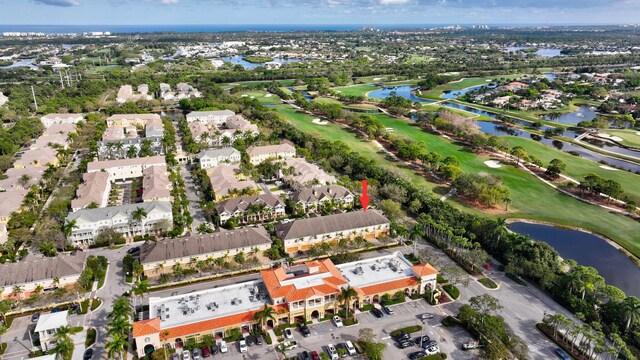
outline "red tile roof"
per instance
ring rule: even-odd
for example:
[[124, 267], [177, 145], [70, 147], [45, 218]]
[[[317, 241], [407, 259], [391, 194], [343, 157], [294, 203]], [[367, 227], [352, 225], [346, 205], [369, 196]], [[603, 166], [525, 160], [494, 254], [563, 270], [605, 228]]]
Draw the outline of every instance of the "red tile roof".
[[133, 337], [137, 337], [156, 333], [160, 332], [160, 318], [156, 318], [152, 319], [139, 321], [133, 323]]
[[367, 295], [372, 295], [389, 292], [396, 290], [402, 290], [405, 288], [413, 286], [418, 285], [417, 277], [412, 277], [383, 283], [364, 287], [360, 288], [362, 294]]
[[435, 275], [439, 273], [434, 267], [429, 264], [417, 264], [412, 267], [416, 274], [421, 277], [424, 276]]

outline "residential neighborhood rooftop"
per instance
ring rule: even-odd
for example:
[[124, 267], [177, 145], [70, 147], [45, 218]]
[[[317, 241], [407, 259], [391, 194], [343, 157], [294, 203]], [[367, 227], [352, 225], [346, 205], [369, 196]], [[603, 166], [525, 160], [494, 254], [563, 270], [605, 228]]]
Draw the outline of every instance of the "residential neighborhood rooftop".
[[55, 257], [33, 258], [15, 263], [10, 263], [0, 264], [0, 286], [11, 286], [17, 284], [22, 284], [44, 280], [64, 277], [73, 275], [77, 275], [81, 273], [84, 265], [85, 255], [82, 253], [74, 255], [58, 255]]
[[[318, 217], [299, 219], [288, 222], [281, 222], [276, 225], [276, 233], [281, 239], [286, 240], [344, 231], [355, 229], [388, 224], [389, 220], [377, 211], [370, 209], [365, 212], [361, 210]], [[350, 234], [346, 233], [343, 235], [347, 236]]]

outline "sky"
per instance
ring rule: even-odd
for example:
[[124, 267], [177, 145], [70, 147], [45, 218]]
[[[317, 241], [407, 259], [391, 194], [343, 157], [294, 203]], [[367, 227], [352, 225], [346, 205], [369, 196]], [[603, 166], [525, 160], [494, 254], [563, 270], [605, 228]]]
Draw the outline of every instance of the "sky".
[[0, 25], [19, 24], [88, 25], [207, 24], [364, 24], [372, 25], [393, 24], [620, 24], [640, 22], [640, 0], [409, 0], [0, 0]]

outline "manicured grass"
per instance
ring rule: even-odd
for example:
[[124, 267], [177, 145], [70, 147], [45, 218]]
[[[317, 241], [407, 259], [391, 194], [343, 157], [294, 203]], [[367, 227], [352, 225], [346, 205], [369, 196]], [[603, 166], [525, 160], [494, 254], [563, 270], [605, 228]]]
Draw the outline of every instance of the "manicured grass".
[[640, 147], [640, 131], [631, 129], [623, 130], [611, 129], [601, 130], [601, 134], [606, 134], [619, 137], [623, 139], [622, 144], [636, 147]]
[[280, 89], [285, 93], [289, 95], [293, 94], [293, 93], [289, 88], [285, 87], [281, 87]]
[[367, 104], [351, 104], [349, 105], [344, 105], [345, 109], [351, 109], [370, 110], [377, 110], [377, 108], [375, 105]]
[[496, 289], [498, 286], [492, 279], [488, 278], [482, 278], [478, 280], [482, 285], [490, 289]]
[[415, 55], [414, 55], [405, 60], [405, 63], [415, 64], [419, 63], [423, 63], [432, 61], [432, 59], [427, 57]]
[[331, 123], [324, 125], [318, 125], [311, 122], [315, 117], [297, 112], [294, 108], [288, 105], [276, 106], [276, 111], [288, 121], [304, 132], [315, 135], [327, 140], [336, 141], [341, 141], [348, 145], [352, 150], [367, 158], [372, 160], [382, 167], [395, 170], [403, 174], [416, 185], [428, 190], [432, 190], [436, 185], [427, 181], [426, 179], [413, 171], [404, 164], [391, 158], [372, 142], [364, 140], [344, 127]]
[[599, 163], [581, 158], [545, 145], [530, 139], [508, 136], [500, 137], [512, 147], [517, 146], [521, 146], [529, 153], [540, 159], [546, 167], [551, 160], [555, 158], [563, 161], [566, 165], [565, 175], [569, 176], [579, 181], [589, 174], [594, 173], [604, 178], [614, 180], [620, 183], [623, 187], [626, 193], [640, 204], [640, 186], [636, 185], [640, 182], [640, 175], [634, 174], [627, 171], [617, 170], [608, 170], [601, 168]]
[[334, 104], [343, 105], [340, 101], [330, 98], [318, 97], [320, 98], [317, 98], [313, 99], [313, 102], [316, 102], [322, 104]]
[[400, 335], [401, 333], [405, 333], [409, 334], [419, 332], [424, 328], [420, 325], [413, 325], [415, 326], [410, 326], [398, 329], [391, 331], [390, 336], [394, 337]]
[[97, 334], [95, 329], [91, 328], [87, 330], [87, 334], [85, 342], [85, 347], [87, 348], [95, 343], [96, 337]]
[[460, 296], [460, 292], [458, 288], [456, 286], [449, 284], [445, 285], [444, 284], [443, 288], [451, 297], [451, 298], [455, 300], [456, 299]]
[[373, 85], [353, 85], [355, 86], [342, 87], [332, 88], [333, 90], [338, 91], [343, 95], [350, 96], [366, 96], [367, 93], [373, 91], [380, 89], [380, 88]]
[[454, 108], [446, 107], [440, 104], [434, 104], [424, 103], [422, 106], [423, 111], [424, 110], [436, 112], [434, 111], [440, 111], [441, 108], [444, 108], [446, 111], [463, 116], [467, 118], [472, 118], [477, 119], [481, 117], [476, 114], [459, 109]]
[[281, 103], [281, 99], [276, 95], [274, 94], [270, 94], [271, 96], [265, 96], [269, 94], [269, 93], [266, 91], [261, 90], [257, 90], [255, 91], [251, 91], [241, 92], [238, 96], [246, 95], [246, 97], [252, 97], [256, 99], [262, 104], [277, 104]]
[[[523, 170], [506, 165], [496, 169], [487, 167], [483, 162], [491, 158], [484, 156], [479, 156], [456, 144], [452, 141], [420, 130], [415, 124], [405, 120], [396, 119], [385, 115], [375, 115], [388, 127], [393, 128], [395, 134], [410, 138], [419, 143], [428, 151], [433, 151], [445, 156], [453, 156], [457, 158], [463, 171], [469, 173], [478, 173], [482, 172], [502, 177], [504, 184], [510, 189], [512, 201], [509, 214], [489, 214], [489, 216], [499, 216], [509, 218], [524, 218], [549, 222], [561, 225], [576, 226], [590, 230], [608, 237], [622, 245], [636, 255], [640, 255], [640, 242], [629, 235], [637, 233], [639, 227], [637, 222], [621, 215], [616, 215], [596, 206], [588, 204], [558, 192]], [[487, 216], [487, 214], [477, 209], [464, 206], [467, 211]], [[622, 171], [618, 171], [615, 176], [625, 176]]]

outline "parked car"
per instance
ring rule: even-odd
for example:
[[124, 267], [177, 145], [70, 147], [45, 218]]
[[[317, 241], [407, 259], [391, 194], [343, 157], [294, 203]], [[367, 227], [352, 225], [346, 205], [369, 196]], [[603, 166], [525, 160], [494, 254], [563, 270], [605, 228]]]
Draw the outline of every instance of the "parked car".
[[434, 318], [434, 315], [430, 313], [424, 313], [417, 316], [422, 320], [426, 320]]
[[214, 344], [210, 347], [211, 351], [211, 355], [214, 355], [220, 352], [220, 350], [218, 346]]
[[173, 353], [170, 358], [170, 360], [180, 360], [180, 355], [176, 353]]
[[401, 341], [396, 344], [398, 348], [403, 349], [405, 349], [414, 346], [413, 342], [406, 340], [402, 340], [404, 341]]
[[341, 328], [339, 327], [343, 327], [343, 323], [341, 318], [337, 315], [333, 317], [332, 320], [336, 327]]
[[470, 341], [462, 344], [462, 349], [465, 350], [470, 350], [475, 349], [481, 347], [480, 342], [476, 340], [477, 341]]
[[202, 360], [202, 357], [200, 349], [194, 349], [192, 353], [193, 360]]
[[33, 322], [37, 322], [39, 320], [40, 314], [41, 313], [36, 313], [32, 315], [31, 320]]
[[207, 357], [211, 356], [211, 351], [209, 347], [208, 346], [204, 346], [200, 349], [203, 358], [207, 358]]
[[321, 360], [321, 359], [317, 351], [312, 351], [310, 355], [311, 355], [311, 359], [314, 360]]
[[224, 340], [219, 343], [219, 347], [220, 353], [227, 353], [228, 351], [228, 346], [227, 344]]
[[191, 354], [189, 350], [183, 350], [181, 354], [182, 358], [182, 360], [191, 360]]
[[139, 246], [135, 247], [134, 247], [127, 250], [127, 253], [131, 255], [138, 254], [140, 251], [141, 250]]
[[433, 355], [439, 353], [440, 351], [439, 347], [436, 345], [429, 347], [425, 349], [425, 351], [427, 355]]
[[339, 358], [336, 348], [332, 344], [328, 344], [326, 348], [328, 356], [329, 355], [330, 360], [338, 360]]
[[263, 345], [264, 341], [263, 337], [262, 335], [258, 335], [254, 338], [256, 339], [256, 344], [259, 345]]
[[417, 360], [422, 358], [426, 356], [427, 355], [426, 352], [422, 351], [417, 351], [415, 352], [409, 353], [408, 357], [409, 359], [410, 360]]
[[393, 315], [394, 313], [394, 311], [392, 309], [385, 305], [383, 305], [382, 308], [385, 313], [389, 315]]
[[570, 360], [572, 359], [568, 353], [562, 349], [560, 348], [556, 348], [554, 351], [557, 356], [563, 360]]
[[298, 345], [296, 341], [286, 341], [277, 346], [280, 351], [284, 351], [294, 349], [298, 347]]
[[310, 336], [311, 334], [309, 327], [306, 324], [302, 323], [299, 325], [299, 329], [303, 336], [306, 337]]
[[248, 349], [247, 344], [245, 340], [239, 340], [238, 343], [238, 348], [240, 353], [243, 353], [248, 351]]
[[346, 350], [347, 348], [347, 353], [350, 355], [356, 355], [357, 352], [356, 351], [355, 347], [351, 341], [346, 341], [345, 344]]
[[409, 334], [402, 331], [401, 331], [396, 335], [395, 334], [394, 339], [399, 342], [401, 341], [410, 340], [411, 336]]
[[248, 346], [252, 346], [256, 343], [256, 339], [255, 337], [250, 335], [245, 338], [245, 340]]
[[336, 349], [336, 350], [340, 358], [341, 357], [346, 357], [348, 354], [348, 352], [345, 345], [343, 343], [339, 343], [335, 345]]
[[383, 317], [383, 313], [380, 309], [376, 308], [373, 308], [372, 311], [371, 311], [376, 318], [381, 318]]
[[93, 355], [93, 350], [94, 349], [90, 348], [85, 351], [83, 356], [83, 360], [88, 360], [92, 359]]
[[429, 348], [430, 347], [438, 345], [436, 344], [438, 343], [434, 340], [430, 340], [426, 342], [423, 342], [422, 344], [422, 348], [425, 349]]
[[310, 353], [308, 351], [304, 351], [298, 354], [298, 359], [301, 360], [312, 360]]
[[290, 328], [285, 328], [283, 334], [284, 332], [284, 337], [287, 339], [293, 339], [293, 334]]
[[429, 336], [425, 335], [420, 336], [422, 337], [418, 337], [415, 339], [415, 343], [418, 345], [421, 345], [422, 343], [429, 342], [430, 340]]

